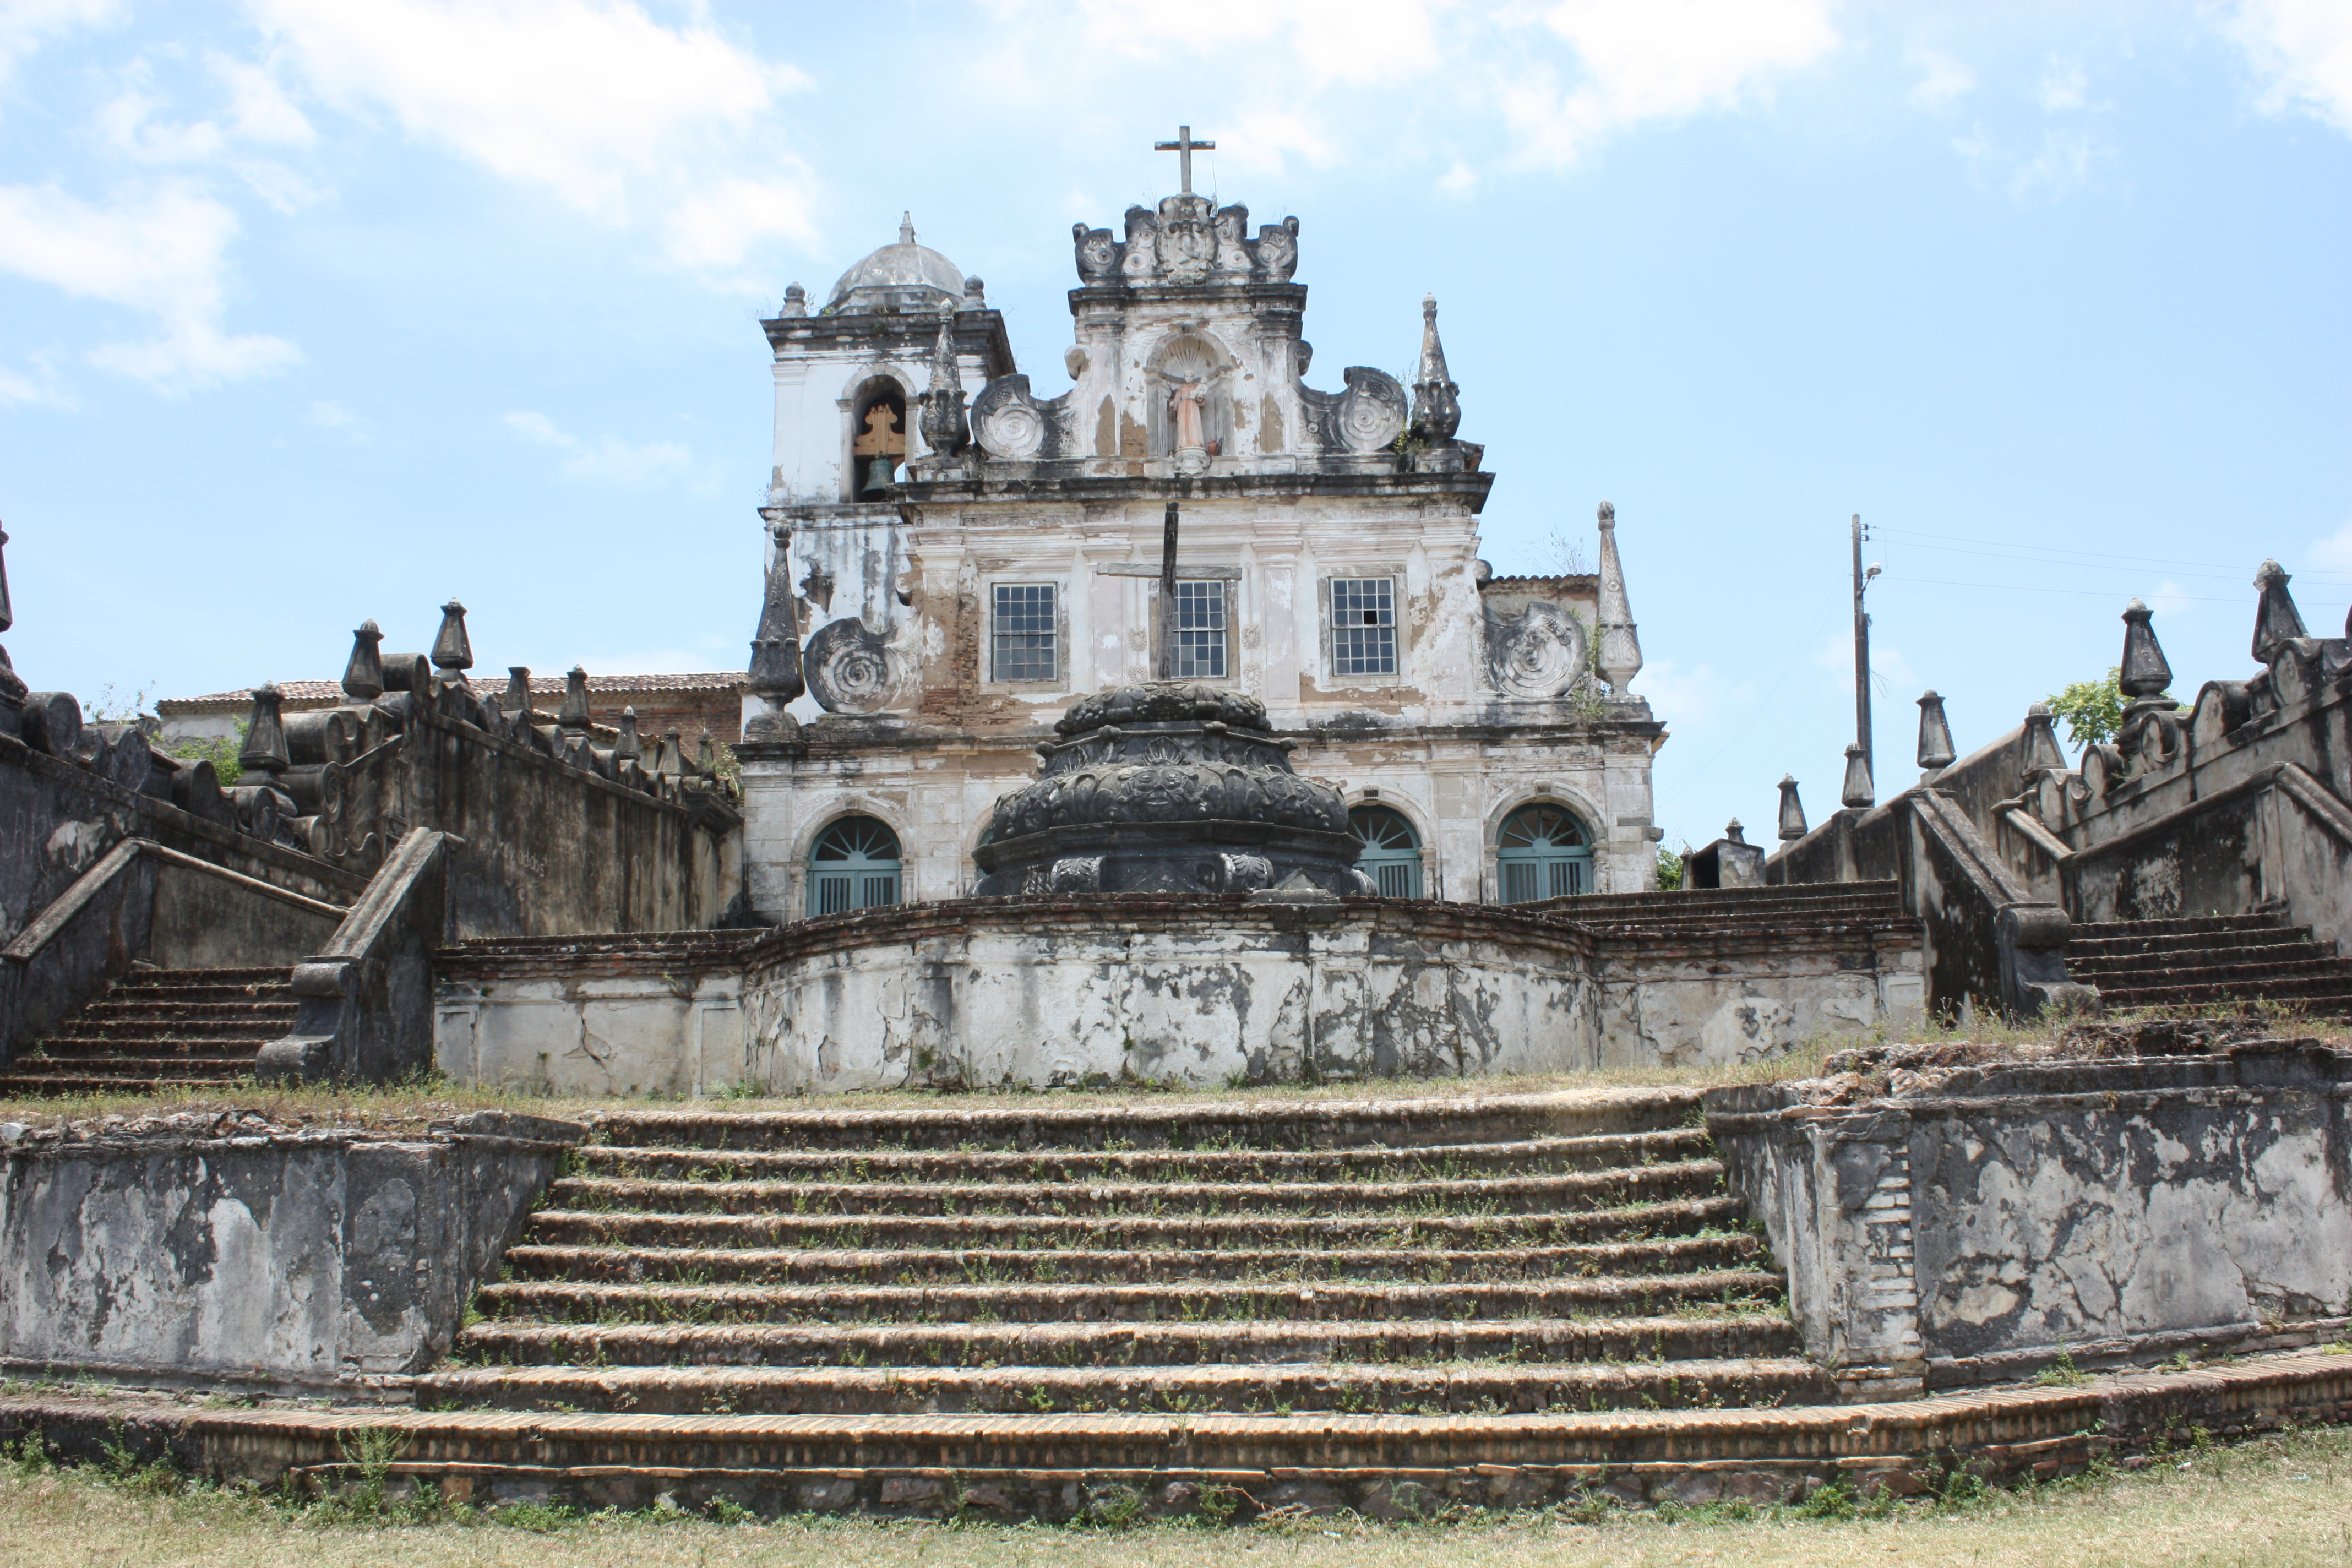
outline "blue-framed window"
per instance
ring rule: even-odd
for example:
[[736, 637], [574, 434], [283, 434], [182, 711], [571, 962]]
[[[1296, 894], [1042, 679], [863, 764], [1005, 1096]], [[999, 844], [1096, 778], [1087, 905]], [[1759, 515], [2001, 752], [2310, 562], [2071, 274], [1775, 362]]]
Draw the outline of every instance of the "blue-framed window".
[[1592, 891], [1591, 836], [1572, 814], [1554, 805], [1537, 804], [1518, 808], [1505, 820], [1496, 841], [1503, 904], [1523, 903]]
[[1349, 823], [1360, 846], [1357, 866], [1373, 882], [1381, 897], [1415, 899], [1423, 897], [1423, 860], [1418, 837], [1408, 819], [1395, 810], [1373, 805], [1351, 808]]
[[901, 857], [899, 842], [890, 827], [872, 817], [847, 816], [827, 826], [813, 845], [809, 865], [808, 913], [812, 916], [834, 914], [865, 908], [891, 905], [900, 902]]

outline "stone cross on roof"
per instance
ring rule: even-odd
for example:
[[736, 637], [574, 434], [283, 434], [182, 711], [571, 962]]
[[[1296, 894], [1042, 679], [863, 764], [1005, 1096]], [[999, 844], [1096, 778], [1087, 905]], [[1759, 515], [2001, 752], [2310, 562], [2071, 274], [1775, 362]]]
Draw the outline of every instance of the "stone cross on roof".
[[1180, 155], [1181, 184], [1181, 194], [1188, 195], [1192, 194], [1192, 153], [1198, 150], [1214, 150], [1217, 144], [1213, 141], [1195, 141], [1191, 138], [1189, 125], [1181, 125], [1179, 137], [1176, 141], [1156, 142], [1154, 151], [1176, 151]]

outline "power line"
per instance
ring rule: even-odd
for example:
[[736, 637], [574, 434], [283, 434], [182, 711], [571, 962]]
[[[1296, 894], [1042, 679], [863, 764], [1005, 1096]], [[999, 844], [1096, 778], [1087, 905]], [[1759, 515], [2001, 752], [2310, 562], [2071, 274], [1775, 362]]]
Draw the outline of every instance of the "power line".
[[[2029, 545], [2008, 540], [1987, 540], [1941, 534], [1886, 525], [1872, 525], [1872, 536], [1891, 536], [1915, 541], [1943, 541], [1944, 545], [1924, 545], [1929, 549], [1969, 544], [2011, 554], [2011, 558], [2031, 558], [2025, 552], [2045, 556], [2073, 556], [2087, 562], [2116, 563], [2135, 565], [2168, 565], [2233, 577], [2246, 569], [2215, 563], [2084, 550], [2070, 547]], [[2306, 572], [2296, 576], [2330, 581], [2352, 581], [2342, 574]]]

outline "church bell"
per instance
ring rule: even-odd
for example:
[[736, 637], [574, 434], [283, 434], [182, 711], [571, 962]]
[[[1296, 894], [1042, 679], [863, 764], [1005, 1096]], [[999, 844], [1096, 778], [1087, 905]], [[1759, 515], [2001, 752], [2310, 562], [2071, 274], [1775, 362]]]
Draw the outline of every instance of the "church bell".
[[895, 459], [887, 455], [877, 455], [870, 462], [860, 493], [871, 492], [884, 489], [895, 483]]

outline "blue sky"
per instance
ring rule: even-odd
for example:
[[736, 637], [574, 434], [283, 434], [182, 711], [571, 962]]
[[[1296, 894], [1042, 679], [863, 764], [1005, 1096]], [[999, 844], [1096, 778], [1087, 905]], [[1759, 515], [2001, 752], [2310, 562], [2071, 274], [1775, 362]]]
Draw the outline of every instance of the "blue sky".
[[548, 0], [261, 0], [209, 6], [0, 0], [0, 506], [18, 623], [7, 645], [34, 687], [170, 695], [336, 673], [361, 617], [423, 647], [448, 595], [465, 599], [483, 664], [606, 671], [737, 668], [754, 623], [770, 395], [759, 320], [793, 280], [820, 291], [912, 209], [922, 238], [983, 277], [1041, 393], [1062, 386], [1070, 229], [1173, 189], [1172, 158], [1149, 150], [1182, 121], [1218, 142], [1199, 183], [1265, 221], [1297, 214], [1318, 383], [1350, 363], [1410, 367], [1423, 292], [1437, 292], [1467, 437], [1487, 444], [1486, 554], [1502, 572], [1549, 569], [1612, 500], [1648, 668], [1636, 681], [1673, 730], [1656, 766], [1661, 822], [1702, 844], [1733, 814], [1763, 829], [1787, 771], [1817, 816], [1833, 805], [1852, 714], [1846, 518], [1873, 523], [1881, 779], [1907, 780], [1918, 691], [1943, 691], [1963, 752], [2014, 723], [2032, 699], [2116, 661], [2126, 600], [2147, 598], [2182, 692], [2247, 673], [2255, 565], [2280, 558], [2315, 634], [2336, 635], [2352, 597], [2352, 7], [2345, 0], [1840, 5], [1822, 0], [1582, 0], [1524, 5], [1382, 0], [770, 6]]

